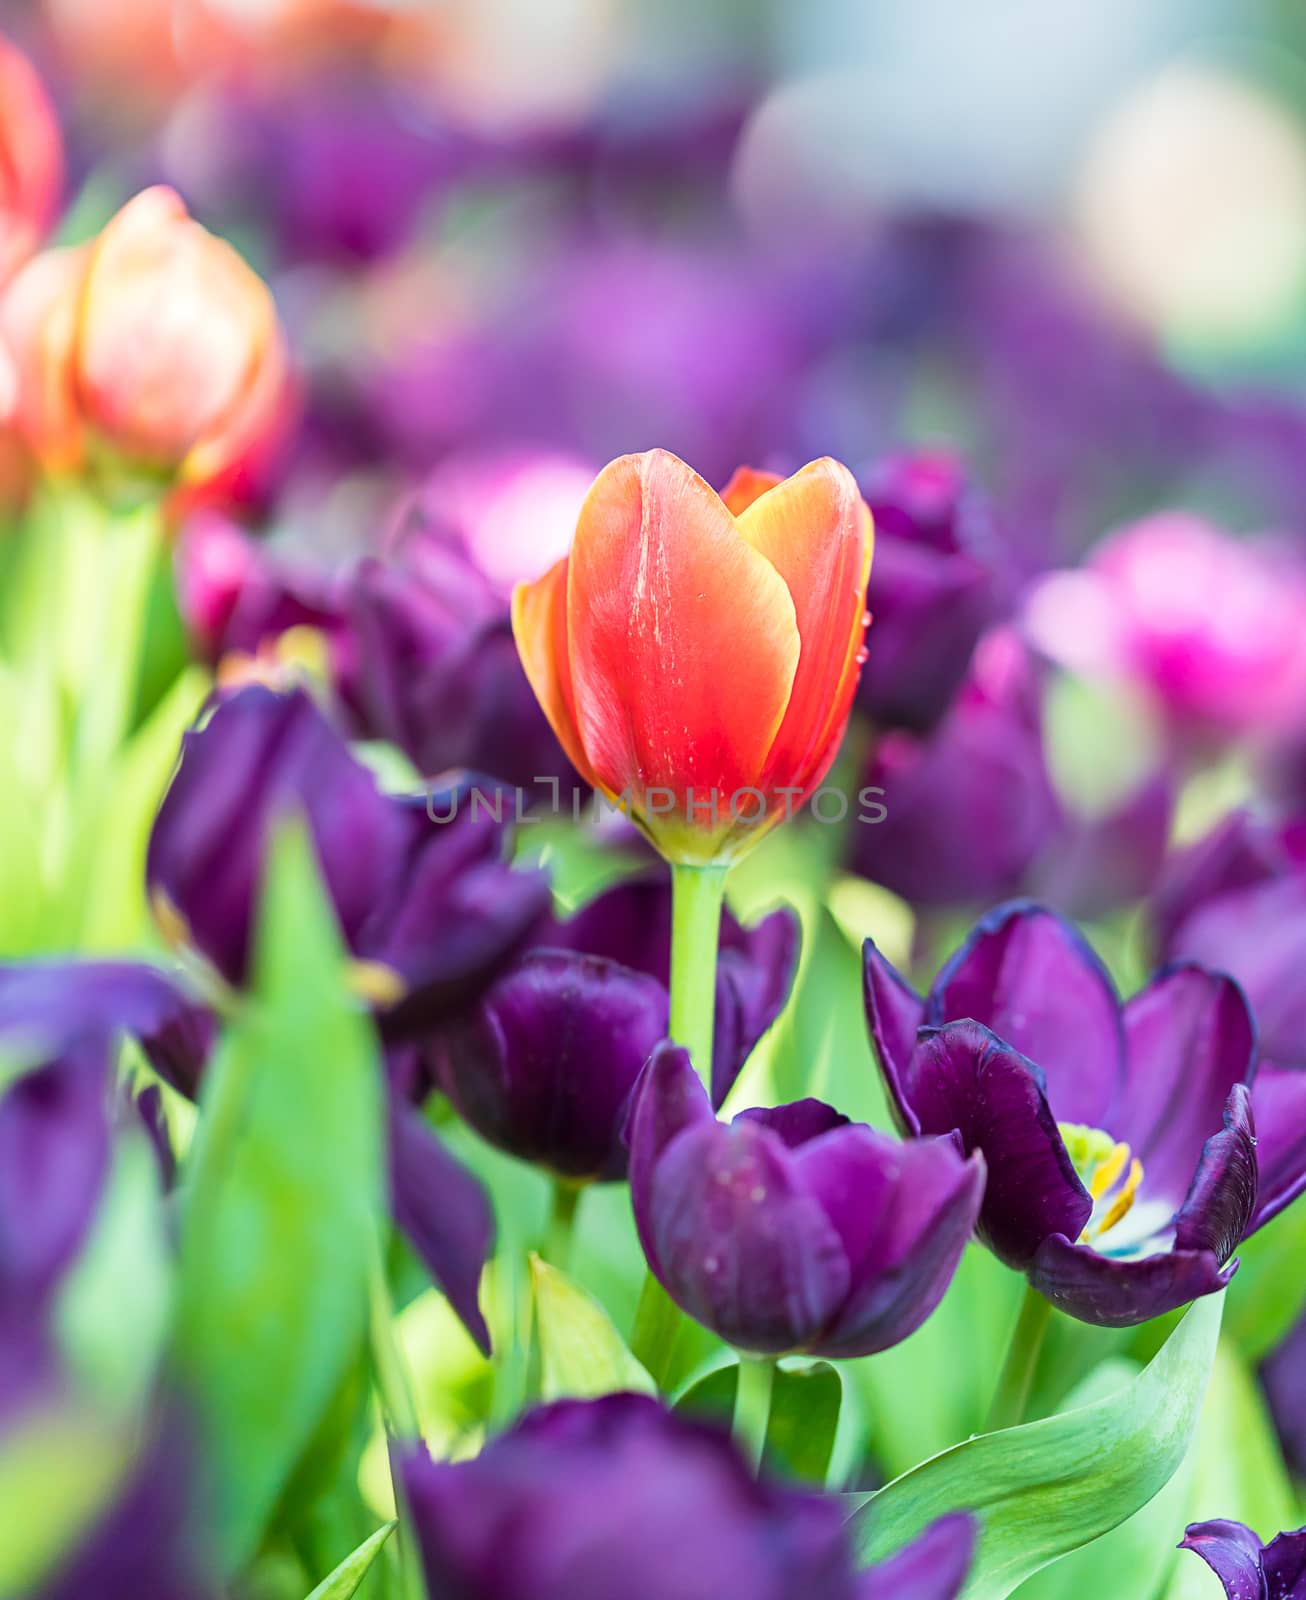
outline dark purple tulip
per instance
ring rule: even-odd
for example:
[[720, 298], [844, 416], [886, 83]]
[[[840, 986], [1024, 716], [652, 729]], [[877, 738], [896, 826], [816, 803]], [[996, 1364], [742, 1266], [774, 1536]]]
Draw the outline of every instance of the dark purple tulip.
[[[146, 864], [150, 890], [166, 931], [195, 945], [230, 983], [240, 985], [247, 974], [260, 881], [271, 834], [278, 823], [297, 814], [305, 819], [317, 849], [326, 885], [348, 947], [380, 991], [381, 1024], [388, 1033], [424, 1025], [473, 998], [516, 953], [548, 906], [548, 885], [542, 873], [514, 871], [502, 860], [504, 829], [483, 811], [461, 803], [448, 823], [432, 821], [422, 800], [386, 796], [304, 691], [280, 695], [254, 685], [219, 705], [205, 727], [185, 737], [181, 762], [154, 825]], [[441, 817], [455, 810], [451, 802], [434, 808]]]
[[655, 1052], [636, 1093], [629, 1132], [631, 1194], [637, 1225], [650, 1268], [680, 1307], [739, 1349], [771, 1355], [800, 1351], [832, 1357], [852, 1357], [881, 1351], [909, 1336], [941, 1300], [975, 1222], [984, 1186], [983, 1159], [963, 1160], [952, 1139], [899, 1141], [848, 1120], [818, 1101], [744, 1113], [731, 1123], [719, 1123], [685, 1051], [666, 1042]]
[[[1061, 831], [1062, 813], [1045, 763], [1039, 689], [1032, 662], [1014, 635], [1004, 629], [982, 640], [969, 678], [942, 723], [924, 740], [904, 732], [889, 733], [879, 742], [861, 782], [881, 790], [885, 819], [852, 828], [853, 864], [858, 872], [920, 906], [986, 901], [1021, 889], [1029, 871]], [[868, 666], [875, 656], [875, 623], [868, 634]]]
[[651, 1398], [617, 1393], [592, 1401], [565, 1401], [531, 1412], [473, 1459], [456, 1464], [432, 1461], [421, 1448], [398, 1454], [397, 1466], [420, 1544], [430, 1600], [607, 1600], [619, 1593], [627, 1600], [904, 1600], [954, 1600], [966, 1578], [976, 1538], [973, 1518], [958, 1514], [936, 1522], [918, 1541], [877, 1569], [856, 1571], [842, 1507], [833, 1497], [753, 1478], [725, 1435], [709, 1425], [676, 1417]]
[[1306, 1477], [1306, 1314], [1302, 1314], [1288, 1335], [1261, 1366], [1260, 1376], [1286, 1460], [1298, 1477]]
[[997, 605], [988, 514], [954, 457], [923, 453], [886, 460], [862, 480], [862, 489], [875, 521], [875, 555], [867, 600], [873, 619], [872, 646], [858, 687], [858, 702], [877, 726], [927, 734], [941, 720], [965, 679], [981, 631], [991, 620]]
[[1215, 1520], [1189, 1525], [1180, 1548], [1199, 1554], [1220, 1580], [1228, 1600], [1306, 1600], [1306, 1528], [1294, 1533], [1280, 1533], [1267, 1545], [1246, 1525], [1232, 1521]]
[[1133, 905], [1152, 890], [1163, 865], [1172, 824], [1177, 785], [1173, 774], [1164, 768], [1150, 775], [1121, 801], [1101, 815], [1082, 816], [1063, 805], [1062, 825], [1026, 877], [1023, 889], [1041, 903], [1048, 904], [1070, 916], [1087, 920]]
[[17, 1078], [0, 1096], [0, 1323], [36, 1315], [83, 1244], [103, 1190], [109, 1162], [108, 1059], [105, 1041], [86, 1038]]
[[177, 982], [159, 969], [140, 962], [41, 962], [0, 965], [0, 1037], [15, 1039], [26, 1048], [58, 1053], [65, 1041], [87, 1035], [109, 1040], [122, 1036], [134, 1037], [159, 1075], [183, 1093], [193, 1097], [216, 1032], [214, 1014], [191, 999]]
[[1198, 843], [1177, 854], [1165, 871], [1151, 909], [1158, 955], [1163, 959], [1192, 959], [1226, 970], [1241, 983], [1256, 1016], [1262, 1057], [1284, 1067], [1306, 1067], [1306, 991], [1299, 979], [1306, 961], [1306, 864], [1295, 855], [1288, 836], [1237, 811]]
[[899, 1121], [908, 1134], [959, 1135], [965, 1150], [983, 1153], [990, 1173], [978, 1227], [983, 1242], [1061, 1309], [1089, 1323], [1130, 1326], [1224, 1287], [1237, 1264], [1227, 1265], [1240, 1239], [1261, 1222], [1250, 1080], [1255, 1061], [1254, 1029], [1246, 1001], [1234, 981], [1190, 963], [1166, 968], [1121, 1008], [1105, 969], [1071, 926], [1051, 911], [1019, 901], [984, 917], [922, 1000], [868, 940], [865, 947], [866, 998], [872, 1037]]
[[[664, 873], [627, 882], [596, 898], [570, 920], [555, 922], [519, 964], [500, 977], [477, 1007], [436, 1032], [429, 1051], [434, 1077], [460, 1113], [488, 1140], [522, 1159], [539, 1162], [567, 1179], [621, 1179], [628, 1164], [622, 1132], [631, 1091], [653, 1049], [667, 1034], [669, 1010], [670, 886]], [[726, 912], [722, 920], [717, 989], [712, 1099], [720, 1105], [752, 1050], [783, 1008], [797, 963], [799, 926], [793, 913], [780, 909], [747, 930]]]

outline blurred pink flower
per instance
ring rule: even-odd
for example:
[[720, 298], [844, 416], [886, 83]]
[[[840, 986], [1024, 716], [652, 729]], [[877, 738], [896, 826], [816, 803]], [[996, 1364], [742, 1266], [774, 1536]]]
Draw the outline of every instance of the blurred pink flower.
[[1071, 671], [1126, 679], [1143, 690], [1177, 735], [1202, 738], [1255, 735], [1281, 726], [1299, 712], [1306, 689], [1306, 567], [1298, 556], [1275, 543], [1237, 539], [1191, 514], [1167, 511], [1129, 526], [1102, 544], [1082, 570], [1052, 573], [1035, 588], [1026, 607], [1026, 626], [1035, 643]]

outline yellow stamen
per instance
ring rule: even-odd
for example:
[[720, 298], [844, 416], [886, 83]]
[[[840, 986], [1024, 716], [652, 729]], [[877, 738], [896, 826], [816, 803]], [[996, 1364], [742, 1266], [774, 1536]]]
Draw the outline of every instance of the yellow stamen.
[[[1143, 1175], [1143, 1166], [1137, 1158], [1133, 1158], [1130, 1164], [1129, 1173], [1125, 1183], [1108, 1210], [1096, 1227], [1096, 1232], [1099, 1236], [1106, 1233], [1125, 1217], [1132, 1209]], [[1128, 1146], [1117, 1146], [1128, 1155]]]
[[151, 891], [149, 899], [150, 908], [159, 931], [166, 943], [173, 949], [181, 949], [191, 943], [190, 929], [186, 919], [163, 890], [156, 888]]
[[366, 960], [355, 960], [348, 965], [348, 980], [350, 989], [357, 997], [377, 1006], [388, 1008], [396, 1004], [407, 995], [407, 987], [399, 973], [384, 963]]
[[1130, 1157], [1130, 1147], [1124, 1143], [1116, 1143], [1105, 1157], [1094, 1168], [1089, 1177], [1087, 1186], [1094, 1201], [1100, 1200], [1113, 1187], [1124, 1171]]

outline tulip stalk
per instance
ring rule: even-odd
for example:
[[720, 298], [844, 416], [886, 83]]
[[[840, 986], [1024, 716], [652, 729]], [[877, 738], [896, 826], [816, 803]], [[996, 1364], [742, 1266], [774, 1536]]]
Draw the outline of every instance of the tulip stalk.
[[1020, 1425], [1025, 1419], [1029, 1399], [1052, 1312], [1051, 1302], [1031, 1286], [1027, 1286], [1004, 1364], [992, 1402], [986, 1424], [986, 1432], [993, 1432]]
[[672, 935], [670, 989], [670, 1037], [686, 1049], [703, 1083], [711, 1087], [717, 959], [727, 869], [725, 865], [697, 866], [678, 864], [672, 866]]
[[776, 1364], [772, 1358], [758, 1358], [742, 1355], [739, 1363], [731, 1434], [741, 1455], [754, 1475], [760, 1471], [769, 1423]]

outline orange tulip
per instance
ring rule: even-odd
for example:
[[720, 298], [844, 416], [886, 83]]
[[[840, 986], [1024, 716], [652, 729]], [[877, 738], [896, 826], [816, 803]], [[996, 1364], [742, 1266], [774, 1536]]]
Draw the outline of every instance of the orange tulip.
[[39, 245], [54, 217], [59, 198], [63, 174], [62, 144], [57, 121], [42, 83], [28, 59], [0, 35], [0, 285], [5, 282]]
[[514, 593], [513, 626], [525, 671], [568, 756], [589, 783], [628, 809], [658, 849], [673, 862], [699, 864], [731, 860], [800, 806], [826, 775], [842, 739], [864, 653], [865, 592], [872, 551], [871, 517], [847, 468], [825, 457], [784, 480], [755, 472], [738, 473], [722, 498], [678, 458], [661, 450], [619, 458], [600, 472], [582, 508], [570, 553], [539, 579]]
[[165, 479], [186, 486], [205, 484], [239, 469], [280, 431], [288, 391], [285, 346], [268, 288], [230, 246], [195, 223], [172, 190], [158, 186], [136, 196], [84, 247], [46, 251], [20, 271], [0, 305], [0, 336], [7, 341], [19, 376], [15, 423], [44, 467], [55, 473], [107, 467], [111, 474]]

